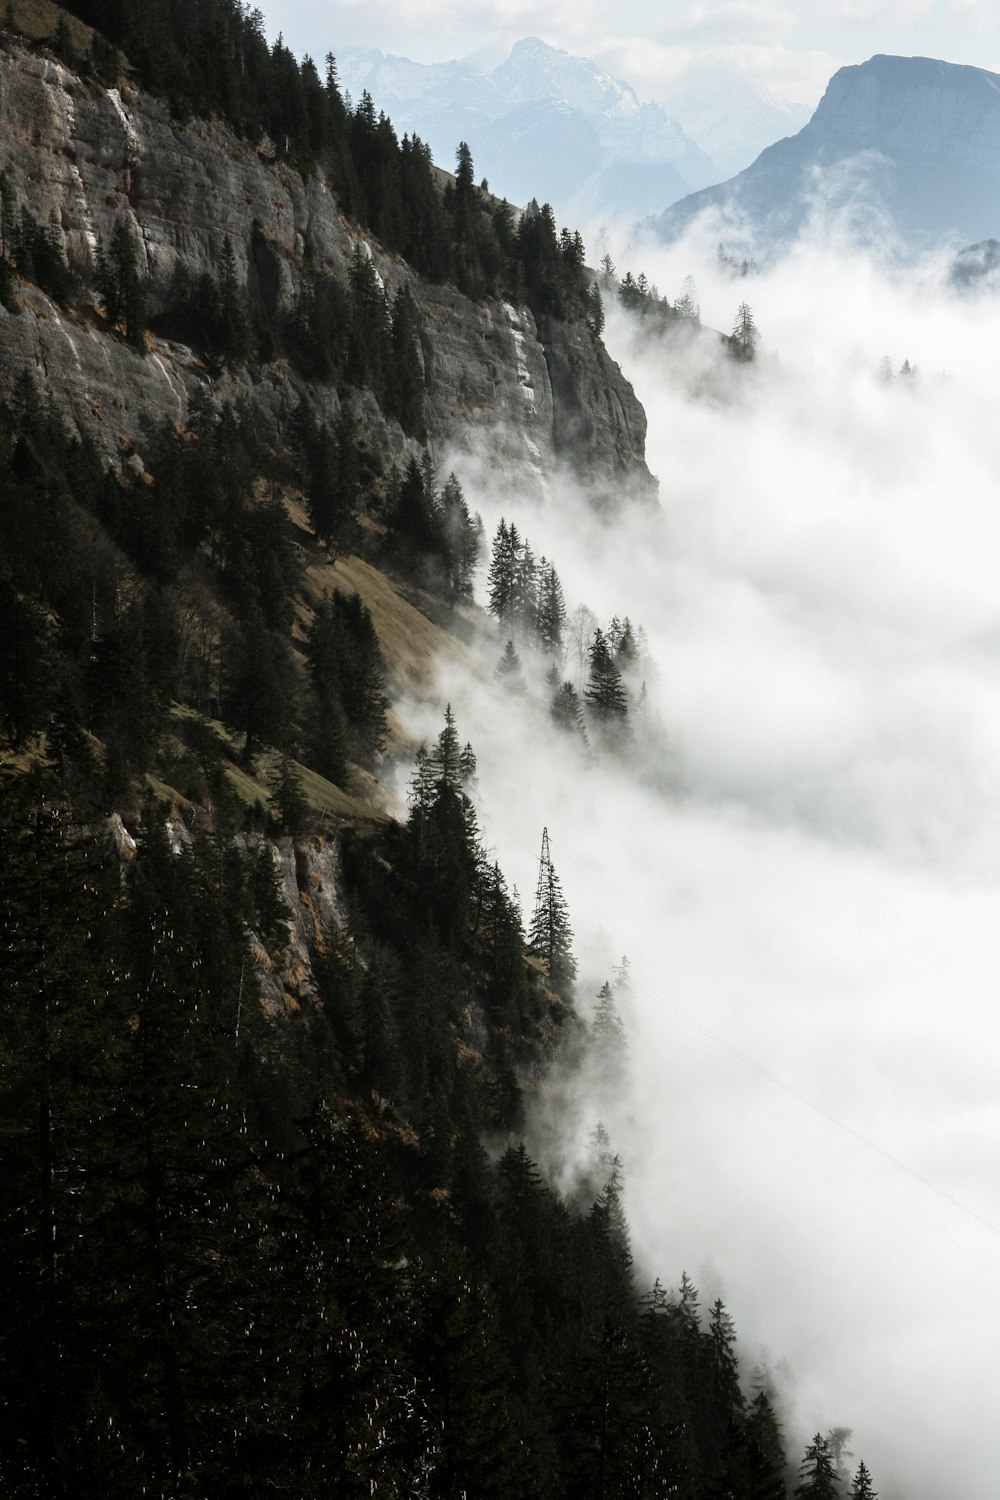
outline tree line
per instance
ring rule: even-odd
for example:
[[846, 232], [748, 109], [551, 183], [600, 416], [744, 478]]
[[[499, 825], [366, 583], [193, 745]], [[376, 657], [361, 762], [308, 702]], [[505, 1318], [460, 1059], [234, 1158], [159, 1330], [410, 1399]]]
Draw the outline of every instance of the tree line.
[[[507, 692], [526, 693], [527, 683], [518, 647], [527, 648], [547, 666], [545, 681], [552, 720], [583, 747], [589, 746], [588, 729], [599, 748], [622, 750], [631, 740], [630, 711], [645, 706], [644, 674], [651, 668], [644, 632], [628, 619], [615, 616], [605, 629], [585, 604], [568, 616], [563, 590], [555, 565], [543, 556], [537, 559], [530, 542], [515, 525], [502, 518], [494, 535], [487, 579], [488, 608], [508, 640], [494, 672], [496, 680]], [[563, 674], [575, 654], [578, 680]]]
[[[630, 270], [619, 280], [612, 259], [607, 255], [602, 259], [599, 282], [608, 291], [614, 292], [621, 306], [651, 324], [659, 333], [671, 328], [691, 328], [700, 326], [700, 308], [695, 280], [690, 274], [684, 278], [678, 297], [672, 305], [642, 271], [635, 277]], [[721, 335], [725, 352], [737, 362], [748, 363], [755, 360], [760, 334], [750, 305], [744, 300], [738, 307], [730, 334]], [[719, 265], [736, 275], [746, 276], [757, 269], [752, 262], [743, 261], [741, 269], [733, 258], [725, 258], [721, 245]], [[599, 297], [599, 286], [595, 282], [594, 291]]]

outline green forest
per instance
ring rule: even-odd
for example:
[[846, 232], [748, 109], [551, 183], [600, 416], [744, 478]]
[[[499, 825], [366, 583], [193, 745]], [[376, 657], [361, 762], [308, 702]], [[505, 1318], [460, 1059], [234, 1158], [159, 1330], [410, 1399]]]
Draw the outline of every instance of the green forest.
[[[639, 622], [589, 616], [579, 687], [560, 671], [569, 623], [557, 569], [505, 520], [489, 545], [456, 477], [436, 473], [426, 442], [417, 308], [405, 289], [390, 297], [359, 248], [345, 278], [306, 264], [294, 308], [243, 282], [228, 243], [210, 279], [176, 286], [169, 305], [150, 312], [139, 249], [125, 220], [86, 268], [68, 263], [54, 232], [0, 175], [0, 298], [13, 321], [32, 288], [144, 355], [153, 336], [196, 350], [210, 390], [225, 370], [285, 360], [298, 378], [336, 391], [338, 416], [328, 423], [304, 400], [276, 445], [248, 403], [194, 399], [182, 428], [165, 415], [133, 466], [68, 428], [42, 380], [22, 372], [0, 400], [0, 1023], [3, 1305], [0, 1326], [0, 1489], [13, 1500], [222, 1496], [771, 1500], [876, 1496], [865, 1464], [847, 1474], [837, 1430], [792, 1451], [768, 1371], [749, 1372], [723, 1299], [705, 1305], [682, 1266], [645, 1285], [632, 1264], [623, 1167], [603, 1129], [595, 1132], [576, 1192], [559, 1193], [527, 1149], [526, 1121], [543, 1091], [552, 1110], [586, 1056], [613, 1070], [624, 1042], [618, 1004], [628, 965], [595, 996], [580, 985], [570, 914], [544, 837], [537, 898], [526, 914], [489, 850], [474, 807], [476, 755], [446, 704], [436, 738], [414, 749], [407, 817], [393, 820], [367, 793], [397, 742], [393, 675], [370, 608], [358, 590], [313, 588], [311, 568], [349, 558], [444, 630], [462, 631], [480, 567], [499, 644], [496, 692], [524, 691], [519, 648], [551, 658], [547, 709], [581, 755], [614, 755], [644, 733], [642, 679], [651, 666]], [[477, 186], [467, 144], [446, 179], [418, 139], [398, 136], [368, 98], [345, 106], [333, 59], [298, 61], [239, 0], [79, 0], [42, 36], [12, 2], [0, 47], [28, 40], [103, 87], [127, 74], [184, 120], [213, 115], [303, 175], [322, 173], [348, 219], [422, 277], [474, 299], [500, 295], [600, 337], [604, 313], [581, 239], [535, 202], [521, 214]], [[338, 922], [317, 922], [297, 949], [285, 871], [307, 907], [320, 862], [337, 871]], [[405, 460], [381, 451], [361, 413], [370, 400], [410, 444]], [[274, 999], [293, 961], [308, 975], [293, 1004]]]

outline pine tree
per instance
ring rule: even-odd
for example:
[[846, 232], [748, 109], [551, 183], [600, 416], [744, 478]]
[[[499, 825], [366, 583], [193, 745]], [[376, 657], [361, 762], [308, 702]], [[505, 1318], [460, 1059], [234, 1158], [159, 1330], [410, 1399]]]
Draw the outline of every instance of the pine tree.
[[582, 706], [575, 688], [571, 682], [567, 681], [559, 685], [553, 697], [550, 708], [551, 717], [560, 729], [578, 738], [585, 748], [588, 744]]
[[452, 601], [471, 602], [474, 574], [482, 546], [482, 522], [478, 515], [473, 520], [458, 480], [452, 471], [446, 481], [440, 496], [441, 519], [447, 560], [446, 590]]
[[627, 1046], [625, 1029], [617, 1007], [614, 991], [610, 983], [606, 981], [599, 991], [591, 1024], [591, 1036], [594, 1044], [597, 1066], [602, 1082], [609, 1087], [620, 1085], [623, 1079], [627, 1056]]
[[280, 759], [271, 779], [272, 790], [269, 801], [276, 824], [281, 833], [296, 837], [304, 831], [308, 817], [309, 805], [303, 789], [301, 773], [297, 765], [284, 753]]
[[694, 279], [691, 275], [686, 275], [683, 281], [680, 294], [675, 305], [675, 311], [680, 317], [695, 323], [700, 321], [700, 310], [697, 300], [697, 291]]
[[853, 1480], [850, 1496], [850, 1500], [878, 1500], [877, 1492], [874, 1491], [870, 1474], [862, 1460], [859, 1465]]
[[711, 1309], [707, 1351], [710, 1374], [707, 1393], [709, 1408], [705, 1425], [710, 1444], [708, 1460], [710, 1467], [733, 1492], [745, 1488], [748, 1481], [749, 1459], [744, 1421], [745, 1401], [739, 1385], [735, 1330], [732, 1319], [718, 1298]]
[[746, 1425], [749, 1500], [786, 1500], [787, 1490], [785, 1481], [786, 1459], [781, 1436], [781, 1430], [767, 1394], [760, 1389], [752, 1401]]
[[755, 358], [756, 350], [760, 335], [751, 310], [747, 302], [742, 302], [737, 312], [730, 340], [730, 346], [735, 358], [742, 362], [750, 362]]
[[394, 416], [408, 436], [423, 440], [426, 432], [423, 418], [424, 384], [423, 362], [419, 350], [419, 321], [416, 306], [409, 288], [405, 285], [400, 287], [393, 302], [391, 314], [390, 355], [386, 379], [386, 405], [388, 413]]
[[614, 648], [614, 655], [615, 663], [621, 672], [626, 673], [637, 663], [639, 656], [638, 642], [630, 620], [627, 615], [622, 622]]
[[539, 567], [538, 599], [536, 614], [536, 638], [540, 649], [545, 656], [553, 658], [561, 657], [563, 649], [563, 632], [566, 616], [566, 611], [562, 588], [555, 567], [542, 558]]
[[522, 694], [527, 691], [521, 662], [512, 640], [508, 639], [494, 672], [494, 677], [507, 693]]
[[450, 703], [446, 705], [444, 726], [439, 734], [436, 746], [430, 757], [437, 784], [447, 789], [459, 789], [463, 782], [463, 763], [467, 765], [467, 757], [461, 746], [453, 712]]
[[463, 788], [475, 783], [478, 769], [476, 756], [470, 743], [467, 741], [461, 752], [459, 760], [459, 774], [460, 782]]
[[604, 742], [613, 747], [620, 746], [628, 736], [628, 707], [627, 696], [618, 670], [603, 632], [599, 628], [595, 630], [589, 653], [589, 673], [585, 696], [591, 720]]
[[98, 292], [104, 304], [107, 318], [113, 326], [121, 324], [126, 338], [137, 345], [142, 346], [146, 320], [146, 280], [128, 223], [121, 218], [114, 229], [110, 250], [106, 252], [99, 239], [96, 254], [96, 279]]
[[594, 339], [599, 339], [605, 328], [605, 314], [600, 289], [597, 282], [593, 282], [589, 288], [586, 297], [587, 312], [586, 317], [586, 323]]
[[434, 800], [437, 781], [435, 767], [430, 755], [423, 745], [416, 750], [414, 768], [408, 788], [408, 798], [411, 808], [411, 815], [423, 815], [429, 812]]
[[514, 563], [511, 608], [512, 626], [522, 637], [531, 638], [537, 634], [537, 624], [539, 569], [529, 542], [516, 536], [512, 527], [514, 535]]
[[488, 608], [503, 628], [510, 628], [514, 622], [517, 557], [520, 549], [520, 537], [513, 523], [509, 526], [501, 517], [493, 542], [491, 560], [487, 578], [488, 598]]
[[800, 1481], [794, 1492], [795, 1500], [838, 1500], [840, 1488], [828, 1440], [818, 1432], [807, 1447], [799, 1469]]

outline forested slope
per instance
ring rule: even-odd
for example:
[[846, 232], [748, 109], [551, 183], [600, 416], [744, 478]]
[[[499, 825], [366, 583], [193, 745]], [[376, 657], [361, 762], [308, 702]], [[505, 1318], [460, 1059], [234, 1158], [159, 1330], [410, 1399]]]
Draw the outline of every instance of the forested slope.
[[[3, 77], [0, 441], [0, 910], [3, 1216], [2, 1485], [7, 1495], [783, 1496], [790, 1476], [767, 1377], [742, 1385], [733, 1325], [721, 1300], [704, 1312], [687, 1276], [672, 1293], [634, 1277], [614, 1144], [597, 1131], [573, 1192], [549, 1186], [525, 1143], [533, 1102], [544, 1093], [552, 1112], [584, 1056], [613, 1075], [620, 1036], [611, 984], [587, 1024], [575, 985], [571, 922], [549, 862], [529, 930], [501, 869], [487, 856], [474, 805], [475, 753], [444, 704], [438, 737], [418, 752], [392, 701], [470, 634], [483, 536], [456, 479], [436, 473], [433, 451], [493, 424], [496, 401], [531, 447], [502, 450], [503, 464], [576, 459], [586, 481], [605, 493], [624, 476], [648, 494], [639, 406], [600, 344], [600, 304], [578, 239], [535, 205], [521, 218], [476, 189], [467, 152], [444, 185], [422, 147], [339, 97], [334, 69], [299, 65], [236, 3], [47, 7], [9, 10], [0, 58]], [[490, 606], [502, 635], [530, 623], [543, 651], [562, 627], [557, 576], [506, 526], [494, 542]], [[618, 619], [591, 642], [592, 693], [583, 707], [550, 681], [568, 735], [615, 754], [637, 642]], [[805, 1458], [801, 1494], [835, 1494], [839, 1482], [826, 1438]], [[392, 760], [417, 763], [405, 810], [385, 785]], [[204, 220], [196, 221], [184, 174], [217, 186]]]

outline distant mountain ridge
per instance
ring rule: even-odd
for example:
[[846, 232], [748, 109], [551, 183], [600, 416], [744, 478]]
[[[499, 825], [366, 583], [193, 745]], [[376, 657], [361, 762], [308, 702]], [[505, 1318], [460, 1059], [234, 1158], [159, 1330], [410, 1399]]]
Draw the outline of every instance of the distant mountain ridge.
[[705, 210], [716, 209], [743, 234], [743, 243], [759, 255], [794, 238], [817, 213], [833, 217], [860, 242], [894, 242], [902, 256], [941, 246], [954, 248], [990, 237], [1000, 228], [1000, 77], [983, 69], [924, 58], [906, 58], [879, 54], [862, 64], [843, 68], [834, 75], [812, 119], [796, 135], [766, 148], [752, 165], [729, 181], [689, 195], [652, 221], [658, 234], [667, 241], [676, 238]]
[[719, 73], [703, 76], [666, 96], [663, 103], [668, 112], [712, 159], [716, 181], [727, 180], [749, 166], [762, 151], [779, 139], [794, 134], [807, 123], [813, 111], [809, 106], [784, 100], [762, 85], [740, 81], [729, 75]]
[[[718, 180], [723, 171], [702, 146], [661, 104], [641, 103], [634, 88], [587, 59], [573, 56], [534, 37], [518, 41], [505, 61], [487, 75], [460, 61], [423, 65], [374, 50], [346, 50], [337, 58], [341, 85], [356, 99], [367, 89], [377, 108], [387, 112], [398, 132], [415, 132], [429, 144], [439, 165], [451, 166], [458, 141], [467, 140], [472, 150], [478, 176], [486, 176], [493, 190], [520, 205], [533, 197], [552, 202], [558, 214], [571, 218], [613, 215], [633, 219], [654, 213], [693, 190]], [[692, 89], [677, 97], [681, 108], [700, 120], [719, 146], [724, 161], [744, 163], [779, 133], [785, 117], [793, 130], [806, 113], [800, 106], [786, 106], [749, 87]], [[726, 120], [727, 102], [737, 123]]]

